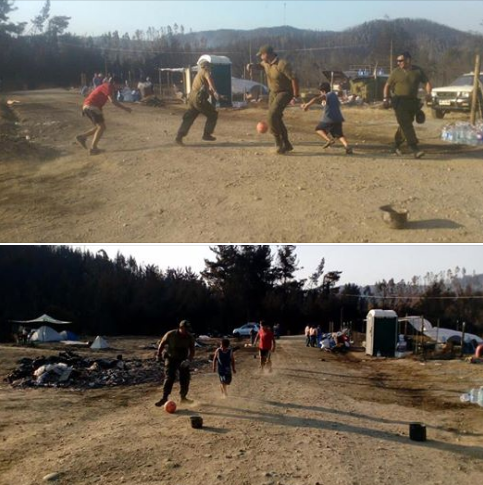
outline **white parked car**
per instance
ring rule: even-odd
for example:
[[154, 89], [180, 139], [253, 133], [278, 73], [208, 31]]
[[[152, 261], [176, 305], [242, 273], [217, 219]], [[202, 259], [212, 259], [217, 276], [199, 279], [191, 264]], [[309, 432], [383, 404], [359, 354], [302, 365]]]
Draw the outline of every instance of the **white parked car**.
[[[438, 119], [442, 119], [446, 113], [455, 111], [460, 112], [466, 112], [470, 111], [471, 101], [473, 89], [474, 73], [468, 73], [459, 77], [448, 86], [436, 88], [432, 89], [432, 99], [430, 104], [432, 109], [433, 116]], [[480, 88], [483, 83], [483, 72], [480, 72]]]
[[259, 325], [254, 322], [250, 322], [245, 324], [240, 327], [233, 330], [233, 335], [236, 337], [248, 337], [253, 329], [258, 333], [259, 329]]

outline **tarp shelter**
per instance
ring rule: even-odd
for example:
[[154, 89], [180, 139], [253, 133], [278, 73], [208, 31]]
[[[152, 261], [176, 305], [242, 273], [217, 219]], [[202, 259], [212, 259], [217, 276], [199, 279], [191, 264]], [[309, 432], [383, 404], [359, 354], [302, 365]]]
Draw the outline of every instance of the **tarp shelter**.
[[248, 95], [252, 99], [257, 99], [263, 95], [268, 95], [268, 88], [263, 84], [250, 80], [232, 77], [231, 79], [232, 91], [232, 95]]
[[[459, 337], [459, 342], [461, 342], [462, 332], [450, 329], [434, 327], [429, 321], [420, 316], [407, 316], [407, 317], [398, 318], [400, 322], [407, 322], [418, 332], [422, 333], [426, 336], [439, 343], [444, 343], [454, 337]], [[483, 339], [477, 335], [465, 332], [464, 337], [465, 342], [470, 342], [474, 339], [477, 344], [483, 343]]]
[[107, 342], [103, 337], [99, 336], [97, 336], [90, 348], [93, 349], [104, 349], [109, 348], [109, 346]]
[[38, 329], [31, 335], [30, 340], [32, 342], [58, 342], [63, 340], [60, 334], [50, 327], [48, 326], [42, 326]]
[[46, 314], [44, 314], [39, 317], [35, 319], [31, 320], [26, 320], [22, 321], [18, 320], [11, 320], [11, 322], [24, 324], [27, 325], [34, 326], [37, 324], [63, 325], [67, 325], [72, 323], [73, 322], [63, 321], [57, 320], [53, 318]]

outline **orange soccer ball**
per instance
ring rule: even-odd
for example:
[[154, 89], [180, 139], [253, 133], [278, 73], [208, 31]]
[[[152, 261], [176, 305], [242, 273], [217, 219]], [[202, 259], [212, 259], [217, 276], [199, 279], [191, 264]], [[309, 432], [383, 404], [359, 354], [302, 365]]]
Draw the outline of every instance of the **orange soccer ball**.
[[262, 121], [260, 121], [257, 125], [257, 132], [261, 134], [263, 134], [267, 132], [268, 130], [268, 126], [266, 122]]
[[173, 401], [169, 401], [165, 403], [164, 407], [165, 411], [171, 414], [175, 412], [176, 410], [176, 403]]

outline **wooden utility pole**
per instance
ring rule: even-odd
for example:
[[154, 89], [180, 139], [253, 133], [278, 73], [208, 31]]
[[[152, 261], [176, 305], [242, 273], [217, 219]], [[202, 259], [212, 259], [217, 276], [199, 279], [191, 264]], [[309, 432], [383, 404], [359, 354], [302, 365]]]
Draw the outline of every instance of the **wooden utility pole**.
[[474, 80], [471, 106], [470, 123], [475, 126], [476, 121], [476, 117], [479, 95], [479, 86], [480, 64], [480, 56], [481, 55], [477, 54], [475, 59]]
[[390, 49], [389, 67], [389, 72], [390, 74], [393, 70], [393, 41], [391, 38]]
[[461, 346], [461, 350], [460, 355], [462, 358], [464, 351], [464, 341], [466, 325], [466, 322], [463, 322], [462, 325]]

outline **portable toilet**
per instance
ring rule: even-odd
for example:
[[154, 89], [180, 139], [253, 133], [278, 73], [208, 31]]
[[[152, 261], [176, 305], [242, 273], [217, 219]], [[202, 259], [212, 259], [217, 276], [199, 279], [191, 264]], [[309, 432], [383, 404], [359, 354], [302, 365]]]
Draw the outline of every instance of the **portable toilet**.
[[367, 316], [366, 339], [366, 354], [374, 356], [379, 355], [389, 357], [394, 357], [398, 338], [398, 317], [395, 311], [391, 310], [385, 310], [375, 309], [368, 312]]
[[219, 101], [220, 107], [232, 107], [232, 62], [228, 57], [224, 56], [209, 55], [207, 54], [200, 57], [197, 62], [198, 65], [203, 60], [210, 62], [212, 66], [211, 71], [212, 78], [217, 91], [220, 96], [220, 100]]

